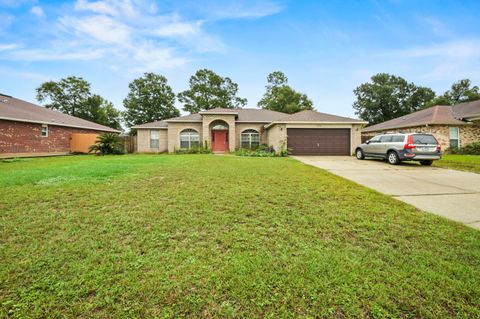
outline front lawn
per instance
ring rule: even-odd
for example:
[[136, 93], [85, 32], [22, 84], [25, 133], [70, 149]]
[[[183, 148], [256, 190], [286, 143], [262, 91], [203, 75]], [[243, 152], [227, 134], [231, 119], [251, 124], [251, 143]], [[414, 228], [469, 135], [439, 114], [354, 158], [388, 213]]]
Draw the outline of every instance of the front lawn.
[[476, 173], [480, 173], [480, 155], [443, 155], [442, 159], [438, 161], [434, 161], [434, 166], [459, 170], [467, 171]]
[[253, 158], [207, 155], [126, 155], [114, 157], [81, 156], [24, 160], [0, 163], [0, 317], [58, 318], [211, 317], [259, 317], [282, 318], [304, 317], [429, 318], [480, 318], [480, 232], [470, 228], [424, 212], [321, 170], [287, 158]]

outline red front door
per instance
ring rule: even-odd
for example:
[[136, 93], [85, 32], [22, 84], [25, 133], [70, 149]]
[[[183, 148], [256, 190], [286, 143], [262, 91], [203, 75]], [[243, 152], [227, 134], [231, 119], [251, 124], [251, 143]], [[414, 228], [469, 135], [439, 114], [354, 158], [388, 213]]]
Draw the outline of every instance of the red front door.
[[216, 131], [212, 131], [212, 150], [218, 152], [223, 152], [228, 151], [228, 131], [222, 130], [214, 130]]

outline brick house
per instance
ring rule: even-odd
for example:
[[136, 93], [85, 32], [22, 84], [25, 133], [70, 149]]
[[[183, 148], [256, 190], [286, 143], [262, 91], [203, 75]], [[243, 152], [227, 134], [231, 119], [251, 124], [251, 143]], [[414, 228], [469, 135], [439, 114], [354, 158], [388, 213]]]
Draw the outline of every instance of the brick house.
[[72, 134], [76, 133], [87, 134], [100, 134], [106, 132], [120, 133], [120, 131], [95, 123], [36, 105], [7, 95], [0, 94], [0, 157], [17, 156], [22, 156], [52, 154], [65, 154], [71, 152], [71, 144]]
[[231, 152], [240, 148], [257, 148], [261, 143], [273, 147], [277, 152], [283, 146], [291, 150], [291, 154], [314, 155], [351, 155], [361, 140], [361, 126], [368, 123], [360, 120], [312, 111], [304, 111], [293, 114], [289, 114], [261, 109], [251, 109], [247, 108], [237, 109], [217, 108], [189, 115], [133, 126], [132, 128], [137, 130], [137, 152], [173, 152], [177, 149], [184, 149], [206, 144], [216, 153]]
[[476, 101], [468, 102], [450, 106], [438, 105], [387, 121], [362, 129], [362, 140], [365, 141], [378, 134], [389, 133], [406, 133], [410, 132], [429, 133], [434, 135], [441, 144], [443, 149], [460, 147], [475, 141], [480, 141], [480, 100]]

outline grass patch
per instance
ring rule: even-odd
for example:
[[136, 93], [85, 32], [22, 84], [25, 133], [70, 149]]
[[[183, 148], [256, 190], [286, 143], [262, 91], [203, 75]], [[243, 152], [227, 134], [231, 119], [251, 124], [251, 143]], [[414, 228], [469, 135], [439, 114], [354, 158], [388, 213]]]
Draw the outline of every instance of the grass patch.
[[304, 165], [290, 158], [248, 158], [232, 156], [192, 155], [179, 156], [157, 155], [126, 155], [115, 157], [77, 156], [38, 159], [26, 162], [0, 163], [0, 317], [58, 318], [207, 317], [259, 317], [282, 318], [302, 317], [435, 318], [457, 317], [480, 318], [480, 232], [417, 209], [316, 168]]
[[441, 160], [437, 161], [434, 161], [434, 166], [452, 169], [472, 172], [480, 174], [480, 155], [443, 155]]

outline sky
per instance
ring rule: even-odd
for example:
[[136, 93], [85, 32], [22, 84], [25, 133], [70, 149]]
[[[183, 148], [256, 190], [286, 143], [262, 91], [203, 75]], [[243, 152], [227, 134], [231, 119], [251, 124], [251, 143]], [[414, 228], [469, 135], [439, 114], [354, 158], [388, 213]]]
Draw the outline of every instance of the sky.
[[188, 88], [188, 80], [198, 69], [207, 68], [238, 83], [240, 97], [248, 99], [247, 107], [255, 107], [265, 91], [266, 77], [271, 71], [284, 71], [294, 89], [307, 94], [318, 111], [339, 115], [356, 117], [351, 105], [356, 100], [352, 90], [378, 72], [385, 72], [400, 76], [418, 85], [430, 87], [440, 95], [454, 82], [467, 77], [476, 85], [480, 85], [480, 1], [412, 0], [320, 0], [312, 1], [262, 0], [204, 1], [98, 0], [47, 1], [35, 0], [0, 0], [0, 92], [35, 103], [35, 90], [43, 81], [56, 80], [72, 75], [82, 77], [91, 83], [92, 92], [112, 101], [117, 108], [123, 109], [122, 102], [128, 92], [128, 84], [146, 71], [165, 75], [176, 94]]

